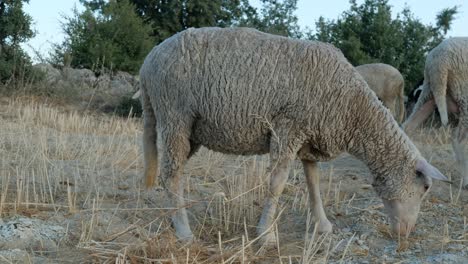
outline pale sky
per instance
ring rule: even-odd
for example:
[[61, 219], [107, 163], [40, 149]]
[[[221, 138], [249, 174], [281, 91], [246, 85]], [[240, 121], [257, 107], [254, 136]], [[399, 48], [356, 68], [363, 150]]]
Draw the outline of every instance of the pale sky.
[[[58, 43], [62, 41], [64, 37], [59, 22], [63, 20], [61, 15], [70, 15], [73, 7], [82, 8], [78, 0], [30, 0], [30, 3], [25, 6], [25, 11], [33, 17], [34, 23], [34, 27], [37, 33], [36, 37], [28, 42], [24, 47], [31, 56], [34, 57], [30, 47], [46, 55], [50, 49], [52, 43]], [[468, 36], [468, 0], [463, 0], [389, 0], [389, 4], [393, 7], [392, 12], [394, 15], [402, 11], [405, 5], [408, 5], [415, 16], [421, 20], [424, 24], [434, 23], [437, 12], [447, 7], [459, 6], [459, 14], [457, 14], [456, 19], [452, 25], [452, 30], [448, 32], [448, 36]], [[307, 26], [314, 29], [315, 23], [319, 16], [323, 16], [329, 19], [335, 19], [344, 11], [349, 9], [349, 0], [299, 0], [296, 13], [299, 19], [299, 24], [303, 30]], [[257, 7], [258, 0], [250, 1]], [[365, 0], [357, 0], [358, 4], [362, 4]]]

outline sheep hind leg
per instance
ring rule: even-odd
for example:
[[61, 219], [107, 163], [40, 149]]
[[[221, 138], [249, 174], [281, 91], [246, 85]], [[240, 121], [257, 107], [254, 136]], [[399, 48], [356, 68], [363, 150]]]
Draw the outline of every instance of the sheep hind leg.
[[320, 193], [320, 176], [318, 167], [318, 163], [314, 161], [302, 160], [308, 188], [309, 192], [310, 206], [312, 214], [312, 218], [313, 222], [318, 224], [317, 229], [318, 233], [326, 233], [332, 231], [332, 225], [330, 221], [326, 217], [321, 198]]
[[168, 208], [176, 208], [171, 218], [172, 220], [172, 224], [175, 230], [178, 239], [185, 242], [191, 242], [194, 237], [189, 225], [184, 196], [185, 180], [182, 176], [184, 166], [190, 155], [194, 153], [195, 150], [190, 150], [196, 146], [191, 145], [189, 138], [189, 133], [183, 133], [184, 129], [173, 129], [173, 133], [167, 130], [165, 131], [163, 139], [164, 152], [162, 157], [161, 168], [162, 183], [167, 195], [166, 204], [164, 205]]
[[276, 245], [277, 239], [274, 231], [272, 228], [274, 222], [279, 199], [283, 191], [289, 175], [290, 166], [293, 161], [300, 146], [294, 146], [294, 143], [288, 141], [288, 138], [292, 136], [287, 130], [282, 131], [280, 127], [277, 131], [280, 136], [270, 143], [270, 162], [272, 170], [271, 171], [269, 189], [260, 220], [257, 226], [257, 235], [262, 236], [261, 241], [263, 245], [272, 246]]
[[292, 160], [291, 158], [285, 158], [275, 161], [277, 162], [272, 162], [274, 168], [271, 173], [270, 183], [268, 195], [264, 205], [262, 214], [259, 223], [257, 227], [257, 235], [265, 235], [262, 239], [263, 244], [276, 245], [276, 237], [274, 231], [270, 229], [272, 229], [272, 225], [275, 219], [275, 215], [279, 200], [280, 196], [283, 191], [288, 177], [290, 164]]
[[403, 129], [408, 133], [413, 131], [420, 125], [431, 115], [435, 108], [435, 103], [434, 99], [430, 99], [422, 105], [421, 105], [419, 109], [411, 114], [409, 118], [405, 121], [403, 125]]

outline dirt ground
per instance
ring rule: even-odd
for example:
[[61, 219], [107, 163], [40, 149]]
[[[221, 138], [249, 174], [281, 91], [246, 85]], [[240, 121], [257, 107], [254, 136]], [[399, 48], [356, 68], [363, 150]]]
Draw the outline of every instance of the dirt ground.
[[168, 217], [173, 210], [165, 207], [165, 196], [160, 188], [148, 191], [142, 187], [141, 119], [121, 119], [72, 109], [40, 100], [26, 99], [1, 99], [0, 104], [0, 116], [2, 127], [0, 138], [0, 263], [468, 263], [468, 191], [460, 189], [460, 180], [450, 142], [450, 129], [424, 129], [411, 136], [424, 156], [454, 181], [453, 185], [436, 182], [422, 206], [415, 231], [407, 241], [391, 235], [381, 201], [372, 190], [370, 173], [363, 164], [351, 156], [344, 154], [332, 162], [321, 163], [321, 189], [327, 215], [334, 226], [333, 233], [326, 235], [314, 234], [308, 211], [307, 191], [300, 162], [296, 162], [281, 200], [280, 212], [274, 229], [280, 237], [277, 248], [264, 248], [256, 242], [255, 227], [260, 215], [269, 177], [268, 156], [256, 156], [244, 157], [225, 155], [202, 149], [189, 161], [184, 174], [188, 180], [187, 191], [189, 218], [197, 241], [190, 245], [184, 245], [176, 241]]

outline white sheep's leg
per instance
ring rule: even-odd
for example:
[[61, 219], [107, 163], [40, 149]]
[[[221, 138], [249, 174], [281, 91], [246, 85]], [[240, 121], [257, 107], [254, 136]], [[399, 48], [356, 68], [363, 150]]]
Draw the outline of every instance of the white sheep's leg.
[[164, 149], [161, 165], [161, 174], [162, 182], [167, 194], [166, 207], [171, 208], [177, 208], [175, 212], [172, 216], [172, 223], [176, 233], [177, 238], [183, 241], [190, 242], [193, 240], [193, 234], [189, 225], [185, 204], [184, 194], [185, 180], [182, 176], [184, 166], [190, 154], [190, 142], [187, 133], [182, 132], [187, 130], [181, 129], [172, 129], [173, 133], [166, 129], [162, 134], [163, 138], [162, 138]]
[[321, 233], [326, 233], [332, 231], [332, 225], [330, 221], [326, 217], [321, 198], [320, 193], [320, 174], [318, 167], [318, 163], [314, 161], [302, 160], [302, 162], [306, 178], [308, 189], [309, 190], [310, 206], [312, 214], [312, 218], [314, 223], [318, 223], [317, 231]]
[[[278, 207], [278, 201], [283, 191], [289, 176], [289, 168], [296, 155], [296, 154], [300, 147], [291, 146], [288, 140], [291, 136], [288, 129], [279, 128], [274, 131], [278, 134], [270, 143], [270, 161], [272, 170], [271, 171], [269, 191], [263, 208], [263, 212], [257, 227], [257, 234], [260, 235], [264, 234], [261, 241], [265, 244], [270, 245], [276, 245], [276, 237], [272, 225], [275, 219], [276, 208]], [[295, 143], [300, 141], [297, 137]]]
[[435, 108], [435, 103], [434, 99], [430, 99], [421, 106], [416, 110], [411, 115], [407, 121], [403, 124], [403, 129], [407, 132], [409, 132], [415, 129], [420, 125], [431, 115]]
[[284, 157], [277, 159], [271, 157], [271, 163], [273, 168], [271, 174], [269, 190], [267, 198], [264, 205], [263, 212], [260, 219], [259, 223], [257, 227], [257, 234], [261, 235], [267, 231], [270, 228], [269, 232], [262, 238], [263, 243], [271, 245], [276, 245], [276, 238], [272, 225], [274, 220], [279, 198], [283, 191], [288, 177], [289, 171], [289, 167], [293, 157]]
[[424, 85], [417, 89], [422, 89], [421, 93], [412, 111], [407, 120], [403, 123], [402, 127], [406, 132], [410, 132], [415, 129], [425, 121], [432, 113], [435, 109], [435, 102], [428, 87]]
[[453, 130], [452, 137], [452, 145], [456, 158], [460, 173], [462, 175], [463, 179], [463, 180], [462, 184], [463, 188], [468, 189], [468, 162], [466, 159], [466, 153], [464, 147], [468, 133], [467, 128], [461, 125], [458, 126], [458, 127]]

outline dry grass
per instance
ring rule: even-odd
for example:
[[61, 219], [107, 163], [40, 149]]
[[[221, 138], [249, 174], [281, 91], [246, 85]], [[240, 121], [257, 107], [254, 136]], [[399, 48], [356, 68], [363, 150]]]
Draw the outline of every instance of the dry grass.
[[[406, 242], [399, 242], [389, 236], [382, 204], [369, 187], [368, 172], [363, 165], [348, 156], [342, 157], [335, 162], [322, 164], [322, 192], [327, 213], [336, 231], [327, 235], [317, 235], [308, 212], [308, 197], [300, 164], [294, 165], [281, 202], [280, 212], [273, 231], [278, 233], [280, 239], [277, 248], [263, 248], [258, 242], [255, 232], [269, 180], [268, 158], [264, 156], [240, 157], [228, 156], [202, 149], [188, 164], [185, 173], [190, 179], [187, 189], [191, 194], [187, 196], [191, 225], [198, 241], [190, 245], [183, 245], [176, 240], [167, 218], [175, 209], [163, 207], [164, 194], [159, 190], [146, 191], [141, 187], [142, 162], [140, 141], [142, 123], [137, 119], [126, 119], [80, 113], [30, 100], [9, 99], [0, 102], [0, 116], [2, 123], [0, 142], [0, 173], [0, 217], [5, 218], [15, 215], [39, 218], [61, 225], [67, 229], [67, 236], [56, 252], [42, 253], [31, 251], [31, 255], [41, 254], [53, 260], [70, 260], [70, 253], [74, 262], [125, 263], [316, 263], [369, 261], [388, 262], [419, 258], [451, 251], [454, 247], [466, 257], [468, 233], [463, 207], [467, 202], [466, 195], [456, 187], [437, 185], [432, 196], [424, 202], [420, 222], [421, 230]], [[423, 153], [432, 155], [433, 162], [457, 180], [458, 174], [450, 169], [454, 163], [450, 158], [450, 130], [432, 129], [418, 133], [416, 140]], [[424, 252], [415, 252], [425, 246]], [[442, 218], [445, 224], [437, 224]]]

